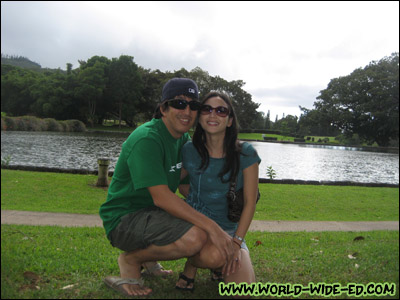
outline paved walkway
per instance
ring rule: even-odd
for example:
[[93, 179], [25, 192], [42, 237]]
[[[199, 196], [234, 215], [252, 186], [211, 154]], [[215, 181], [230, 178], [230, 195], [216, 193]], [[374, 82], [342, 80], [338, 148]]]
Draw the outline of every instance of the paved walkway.
[[[399, 230], [399, 221], [360, 222], [312, 221], [265, 221], [253, 220], [250, 227], [250, 231], [284, 232], [291, 231], [304, 231], [308, 232], [319, 231], [362, 231], [385, 230]], [[13, 224], [36, 225], [47, 225], [87, 227], [102, 227], [102, 221], [98, 215], [90, 215], [40, 212], [23, 211], [9, 210], [1, 210], [1, 224]]]

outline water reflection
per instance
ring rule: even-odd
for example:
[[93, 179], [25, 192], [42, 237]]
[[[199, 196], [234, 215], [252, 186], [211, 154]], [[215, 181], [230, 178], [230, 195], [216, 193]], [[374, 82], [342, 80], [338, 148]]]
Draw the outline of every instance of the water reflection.
[[[399, 154], [366, 152], [353, 147], [318, 146], [255, 142], [251, 142], [262, 159], [259, 170], [259, 178], [267, 178], [267, 167], [271, 165], [277, 174], [276, 179], [292, 179], [326, 181], [346, 181], [399, 184]], [[43, 132], [7, 132], [1, 131], [1, 159], [11, 155], [10, 165], [24, 165], [71, 169], [97, 170], [97, 159], [101, 157], [107, 157], [111, 158], [110, 170], [114, 170], [122, 145], [129, 134], [101, 133], [65, 133]]]
[[353, 150], [347, 151], [340, 149], [345, 147], [302, 147], [298, 145], [290, 144], [266, 143], [253, 143], [253, 145], [261, 155], [262, 161], [260, 167], [260, 177], [266, 177], [267, 167], [272, 166], [280, 179], [289, 179], [343, 181], [393, 183], [399, 183], [399, 155], [397, 154], [357, 151]]

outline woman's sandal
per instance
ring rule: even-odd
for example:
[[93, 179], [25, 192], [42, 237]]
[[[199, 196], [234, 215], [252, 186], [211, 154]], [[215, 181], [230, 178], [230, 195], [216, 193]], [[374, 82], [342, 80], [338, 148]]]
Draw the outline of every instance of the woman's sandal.
[[[194, 278], [189, 278], [182, 273], [180, 273], [178, 281], [180, 279], [186, 281], [186, 287], [183, 288], [176, 285], [175, 288], [179, 290], [186, 291], [194, 292]], [[192, 287], [189, 288], [188, 285], [189, 285], [192, 284]]]
[[211, 270], [211, 280], [214, 281], [223, 282], [224, 280], [222, 273], [222, 272], [217, 271], [213, 270]]

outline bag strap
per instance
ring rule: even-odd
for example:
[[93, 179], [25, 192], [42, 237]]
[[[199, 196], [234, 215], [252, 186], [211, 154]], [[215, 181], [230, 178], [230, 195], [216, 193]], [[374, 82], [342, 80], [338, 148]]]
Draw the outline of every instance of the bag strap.
[[230, 182], [230, 184], [229, 191], [234, 193], [236, 192], [236, 188], [238, 176], [238, 174], [235, 179]]

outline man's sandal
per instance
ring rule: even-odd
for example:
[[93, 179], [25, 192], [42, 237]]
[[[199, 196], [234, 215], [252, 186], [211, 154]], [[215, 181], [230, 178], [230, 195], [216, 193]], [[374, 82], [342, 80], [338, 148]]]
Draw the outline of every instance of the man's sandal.
[[125, 278], [123, 278], [115, 276], [109, 276], [104, 279], [104, 283], [110, 288], [120, 293], [125, 296], [131, 297], [133, 295], [128, 294], [124, 288], [122, 286], [123, 284], [138, 285], [143, 288], [144, 283], [143, 279]]
[[[182, 273], [180, 273], [178, 281], [180, 278], [186, 282], [186, 287], [183, 288], [176, 285], [175, 288], [179, 290], [186, 291], [194, 292], [194, 278], [189, 278]], [[192, 284], [192, 287], [189, 288], [188, 285], [189, 285]]]

